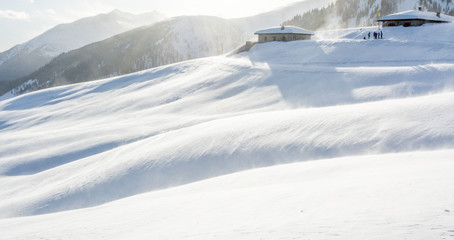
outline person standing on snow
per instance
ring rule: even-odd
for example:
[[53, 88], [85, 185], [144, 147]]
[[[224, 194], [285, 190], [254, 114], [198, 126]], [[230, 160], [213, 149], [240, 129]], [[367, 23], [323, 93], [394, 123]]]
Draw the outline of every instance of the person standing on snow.
[[384, 32], [380, 31], [380, 39], [383, 39], [383, 33]]

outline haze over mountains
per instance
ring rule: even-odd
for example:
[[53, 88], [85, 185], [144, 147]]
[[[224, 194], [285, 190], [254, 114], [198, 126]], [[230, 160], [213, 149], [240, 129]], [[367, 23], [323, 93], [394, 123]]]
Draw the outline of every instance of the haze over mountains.
[[[183, 17], [145, 28], [85, 47], [59, 57], [51, 62], [49, 61], [61, 53], [70, 51], [94, 42], [99, 41], [133, 28], [157, 22], [165, 18], [162, 14], [155, 12], [139, 15], [135, 15], [118, 11], [83, 19], [70, 24], [60, 25], [30, 41], [0, 54], [0, 95], [7, 93], [12, 96], [44, 88], [120, 75], [149, 68], [195, 58], [218, 55], [231, 51], [253, 37], [252, 33], [258, 29], [280, 24], [295, 25], [310, 29], [368, 26], [373, 25], [378, 13], [385, 14], [403, 10], [414, 9], [421, 5], [425, 9], [433, 11], [441, 11], [448, 14], [453, 12], [453, 2], [445, 0], [423, 1], [409, 0], [353, 0], [325, 0], [321, 1], [309, 0], [292, 4], [273, 11], [245, 18], [225, 20], [218, 18], [201, 17], [196, 21], [186, 20], [186, 26], [182, 28]], [[204, 26], [200, 32], [197, 24]], [[172, 33], [172, 37], [166, 36]]]
[[215, 17], [195, 16], [174, 18], [154, 24], [123, 33], [113, 37], [58, 56], [48, 64], [32, 74], [18, 80], [17, 86], [23, 83], [13, 94], [19, 94], [49, 87], [93, 80], [125, 74], [163, 65], [182, 61], [190, 59], [218, 55], [232, 51], [246, 41], [245, 34], [228, 20]]
[[296, 15], [315, 9], [326, 7], [331, 3], [335, 2], [337, 0], [306, 0], [287, 5], [273, 11], [267, 12], [253, 16], [242, 18], [230, 19], [235, 23], [241, 28], [248, 33], [252, 35], [255, 32], [260, 29], [280, 25], [284, 21], [292, 18]]
[[[49, 77], [50, 73], [43, 74], [44, 70], [25, 76], [41, 67], [52, 58], [61, 53], [80, 47], [91, 42], [86, 40], [84, 45], [78, 39], [82, 36], [91, 36], [91, 25], [80, 26], [80, 24], [71, 29], [74, 25], [65, 25], [68, 33], [61, 32], [54, 34], [52, 30], [44, 34], [47, 40], [51, 39], [58, 43], [51, 42], [43, 45], [40, 50], [30, 51], [24, 51], [29, 48], [21, 47], [20, 46], [37, 45], [35, 42], [41, 43], [46, 41], [41, 40], [42, 36], [35, 39], [3, 53], [4, 64], [0, 65], [0, 72], [3, 67], [4, 71], [0, 73], [0, 80], [9, 80], [0, 82], [0, 96], [12, 90], [13, 95], [55, 85], [51, 84], [46, 86], [47, 82], [53, 82], [55, 77]], [[211, 43], [206, 45], [204, 50], [200, 52], [196, 51], [187, 58], [187, 48], [177, 48], [173, 57], [166, 56], [156, 57], [142, 55], [116, 62], [122, 65], [114, 65], [102, 70], [91, 70], [92, 66], [83, 69], [79, 67], [75, 76], [75, 72], [69, 73], [75, 77], [64, 81], [67, 83], [76, 82], [80, 79], [86, 81], [108, 76], [115, 76], [119, 74], [144, 69], [151, 66], [157, 66], [197, 57], [216, 55], [231, 50], [230, 40], [226, 40], [227, 46], [215, 46]], [[233, 35], [224, 37], [230, 39], [236, 39], [233, 48], [238, 47], [253, 36], [253, 32], [257, 29], [271, 25], [276, 25], [300, 12], [304, 12], [311, 9], [325, 6], [334, 0], [326, 0], [322, 1], [309, 0], [300, 3], [296, 3], [270, 12], [240, 19], [231, 19], [227, 31], [234, 27], [236, 31], [231, 31]], [[75, 22], [103, 21], [94, 25], [103, 26], [104, 18], [114, 21], [110, 26], [111, 32], [118, 33], [128, 30], [123, 26], [125, 22], [131, 28], [140, 24], [145, 25], [143, 22], [137, 21], [137, 18], [144, 20], [148, 19], [149, 23], [153, 21], [162, 20], [163, 16], [157, 12], [138, 16], [117, 11], [108, 14], [104, 14], [85, 20]], [[227, 33], [217, 30], [213, 32], [204, 32], [203, 39], [191, 39], [190, 44], [202, 45], [207, 41], [218, 41], [217, 36]], [[136, 57], [154, 58], [154, 64], [142, 64]], [[182, 31], [181, 35], [184, 36], [188, 30], [168, 25], [165, 31], [176, 32], [170, 29], [175, 27]], [[53, 46], [66, 45], [75, 41], [79, 41], [78, 45], [71, 45], [71, 47], [57, 47], [58, 51]], [[113, 56], [108, 54], [103, 55], [97, 50], [99, 57], [105, 59]], [[92, 42], [102, 40], [107, 37], [105, 33], [103, 37], [98, 37]], [[109, 31], [110, 27], [98, 31], [101, 33]], [[57, 66], [46, 66], [46, 69], [57, 69]], [[88, 58], [73, 60], [83, 62]], [[22, 54], [15, 53], [23, 48]], [[22, 67], [18, 67], [21, 62], [25, 62]], [[82, 52], [72, 54], [81, 56]], [[161, 50], [153, 49], [155, 53]], [[168, 59], [162, 61], [156, 58]], [[138, 66], [125, 67], [135, 64]], [[198, 28], [192, 25], [191, 29]], [[65, 35], [61, 38], [58, 34]], [[103, 63], [97, 62], [96, 66]], [[151, 42], [150, 47], [155, 43]], [[125, 63], [128, 59], [131, 62]], [[164, 43], [170, 45], [174, 43]], [[62, 43], [57, 42], [61, 39]], [[206, 25], [211, 23], [202, 23]], [[113, 41], [104, 41], [108, 43]]]
[[37, 70], [41, 67], [48, 63], [51, 59], [64, 52], [79, 48], [88, 44], [105, 39], [112, 36], [137, 27], [153, 23], [164, 19], [166, 17], [158, 12], [153, 12], [136, 15], [115, 10], [107, 14], [100, 14], [96, 16], [81, 19], [72, 23], [58, 25], [33, 39], [25, 43], [16, 46], [4, 52], [0, 53], [0, 84], [6, 81], [14, 80], [27, 75]]

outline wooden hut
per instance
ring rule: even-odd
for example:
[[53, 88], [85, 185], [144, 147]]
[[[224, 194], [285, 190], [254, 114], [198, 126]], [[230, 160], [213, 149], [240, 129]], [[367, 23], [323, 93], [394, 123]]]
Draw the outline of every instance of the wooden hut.
[[427, 23], [444, 23], [453, 21], [454, 17], [442, 14], [439, 12], [427, 12], [423, 11], [409, 10], [411, 11], [406, 11], [388, 15], [380, 18], [376, 21], [381, 22], [383, 27], [400, 26], [408, 27], [413, 26], [420, 26]]
[[258, 31], [254, 34], [258, 35], [258, 42], [260, 43], [274, 41], [282, 41], [286, 42], [287, 41], [306, 40], [310, 40], [312, 35], [314, 35], [314, 33], [305, 29], [293, 26], [279, 26]]

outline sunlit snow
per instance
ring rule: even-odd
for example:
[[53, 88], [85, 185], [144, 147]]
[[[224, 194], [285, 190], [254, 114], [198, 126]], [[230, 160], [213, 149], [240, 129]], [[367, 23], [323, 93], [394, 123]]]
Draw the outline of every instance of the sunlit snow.
[[0, 239], [397, 239], [449, 239], [454, 237], [454, 66], [454, 23], [412, 28], [385, 28], [383, 40], [362, 40], [365, 35], [377, 28], [364, 28], [317, 32], [316, 40], [257, 44], [250, 51], [231, 57], [220, 56], [183, 62], [119, 77], [39, 91], [0, 101], [0, 218]]

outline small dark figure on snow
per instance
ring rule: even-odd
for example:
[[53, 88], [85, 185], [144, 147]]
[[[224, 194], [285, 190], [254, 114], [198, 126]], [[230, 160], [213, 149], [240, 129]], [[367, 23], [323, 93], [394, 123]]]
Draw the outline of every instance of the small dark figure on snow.
[[380, 31], [380, 39], [383, 39], [383, 33], [384, 32]]
[[368, 34], [368, 39], [370, 39], [370, 31]]

